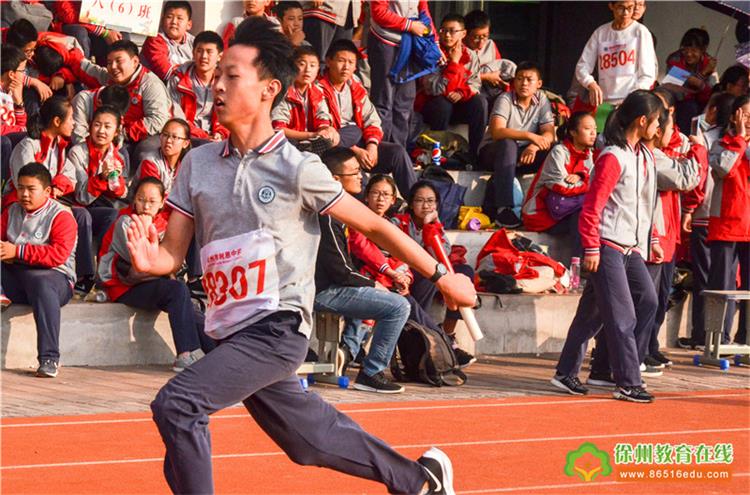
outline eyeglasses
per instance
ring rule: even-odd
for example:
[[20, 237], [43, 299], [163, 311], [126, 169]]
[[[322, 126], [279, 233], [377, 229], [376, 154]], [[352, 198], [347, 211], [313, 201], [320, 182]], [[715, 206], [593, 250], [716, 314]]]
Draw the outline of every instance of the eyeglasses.
[[160, 137], [165, 140], [169, 140], [171, 139], [175, 141], [181, 141], [189, 138], [166, 133], [162, 133], [161, 132]]
[[355, 172], [349, 173], [343, 174], [345, 173], [339, 173], [333, 174], [333, 175], [341, 177], [354, 176], [360, 175], [361, 173], [361, 169], [359, 168], [357, 168]]
[[483, 35], [475, 35], [470, 38], [475, 41], [484, 41], [489, 39], [491, 37], [487, 34]]
[[437, 202], [435, 198], [426, 199], [422, 198], [418, 198], [413, 200], [413, 204], [417, 205], [434, 206]]
[[635, 9], [635, 5], [630, 6], [620, 5], [615, 5], [614, 9], [619, 12], [625, 13], [630, 12], [628, 13], [633, 13]]
[[162, 202], [155, 200], [150, 200], [150, 201], [145, 198], [139, 197], [137, 197], [133, 200], [137, 203], [147, 207], [156, 207]]
[[454, 36], [466, 30], [464, 29], [446, 29], [442, 28], [439, 30], [440, 34], [446, 34], [452, 36]]
[[382, 198], [383, 199], [389, 199], [394, 196], [393, 195], [392, 193], [387, 192], [371, 191], [368, 195], [374, 198], [378, 199]]

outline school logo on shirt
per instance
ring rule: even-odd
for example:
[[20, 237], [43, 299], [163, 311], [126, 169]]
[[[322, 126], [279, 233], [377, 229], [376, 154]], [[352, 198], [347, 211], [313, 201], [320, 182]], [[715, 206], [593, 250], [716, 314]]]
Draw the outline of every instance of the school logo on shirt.
[[41, 231], [37, 231], [34, 233], [34, 237], [37, 239], [41, 239], [43, 237], [43, 233]]
[[276, 195], [275, 191], [272, 187], [268, 186], [264, 186], [258, 190], [258, 197], [259, 201], [263, 204], [268, 204], [274, 200]]

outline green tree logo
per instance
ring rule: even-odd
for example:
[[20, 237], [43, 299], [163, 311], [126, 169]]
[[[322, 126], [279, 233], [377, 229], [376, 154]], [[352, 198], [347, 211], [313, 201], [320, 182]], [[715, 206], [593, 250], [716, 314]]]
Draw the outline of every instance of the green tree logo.
[[585, 482], [594, 481], [599, 475], [606, 476], [612, 474], [612, 470], [608, 453], [599, 449], [593, 444], [589, 442], [585, 442], [577, 449], [569, 452], [566, 457], [566, 463], [564, 471], [567, 476], [577, 476]]

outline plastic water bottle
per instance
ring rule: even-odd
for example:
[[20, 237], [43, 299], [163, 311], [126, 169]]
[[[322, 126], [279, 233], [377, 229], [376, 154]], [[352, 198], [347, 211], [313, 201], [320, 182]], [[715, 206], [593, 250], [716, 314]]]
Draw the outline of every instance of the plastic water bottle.
[[570, 292], [579, 292], [581, 285], [580, 275], [581, 271], [580, 257], [571, 257], [570, 274]]
[[440, 142], [435, 141], [437, 142], [434, 142], [432, 151], [431, 156], [432, 165], [440, 167], [441, 163], [441, 159], [442, 155], [440, 146]]
[[119, 171], [115, 169], [110, 172], [107, 177], [108, 181], [108, 188], [112, 191], [118, 190], [117, 189], [119, 185], [119, 179], [120, 173]]

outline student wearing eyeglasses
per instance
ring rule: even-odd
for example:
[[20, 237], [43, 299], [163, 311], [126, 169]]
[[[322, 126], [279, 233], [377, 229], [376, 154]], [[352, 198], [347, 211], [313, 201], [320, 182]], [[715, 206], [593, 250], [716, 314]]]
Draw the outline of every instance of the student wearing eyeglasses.
[[475, 159], [487, 124], [487, 101], [480, 96], [481, 82], [479, 71], [479, 60], [475, 52], [463, 44], [466, 33], [464, 18], [457, 14], [448, 14], [443, 19], [439, 33], [440, 37], [440, 47], [447, 62], [438, 71], [423, 78], [423, 93], [417, 100], [423, 104], [420, 109], [426, 123], [434, 130], [444, 130], [452, 123], [466, 123], [469, 127], [469, 147], [471, 155]]
[[147, 177], [153, 177], [158, 179], [163, 183], [166, 196], [170, 192], [178, 173], [182, 158], [191, 149], [190, 126], [185, 120], [178, 118], [172, 118], [165, 125], [159, 135], [160, 145], [158, 149], [145, 153], [142, 159], [136, 176], [140, 179]]

